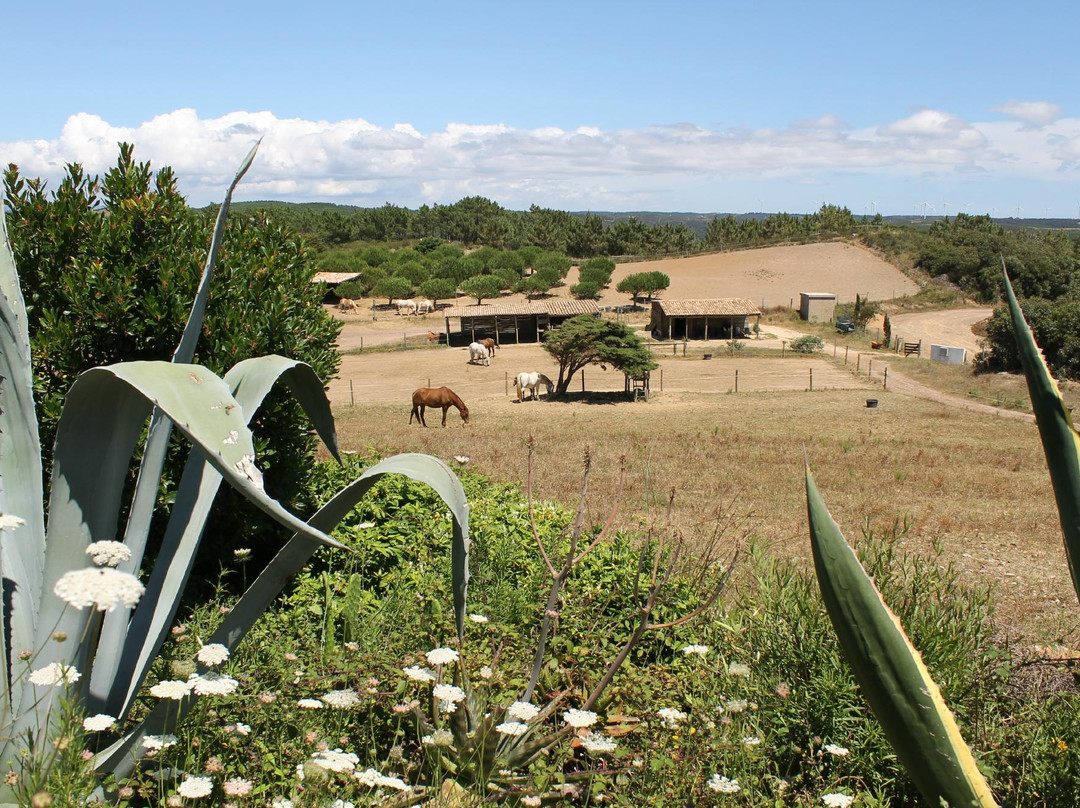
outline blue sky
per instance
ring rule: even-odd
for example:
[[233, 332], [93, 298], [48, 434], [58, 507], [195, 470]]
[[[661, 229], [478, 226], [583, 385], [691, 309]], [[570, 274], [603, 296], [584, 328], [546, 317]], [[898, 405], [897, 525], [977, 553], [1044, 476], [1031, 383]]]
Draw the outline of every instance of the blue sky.
[[260, 153], [236, 198], [327, 201], [359, 205], [449, 203], [477, 194], [518, 210], [534, 204], [562, 209], [810, 212], [826, 202], [863, 212], [1080, 217], [1080, 93], [1073, 53], [1079, 13], [1074, 3], [910, 2], [905, 4], [656, 2], [324, 2], [47, 2], [3, 8], [7, 84], [0, 124], [0, 163], [16, 162], [25, 175], [56, 179], [68, 161], [102, 173], [116, 158], [118, 140], [133, 142], [138, 158], [173, 166], [192, 204], [218, 200], [241, 157], [261, 135]]

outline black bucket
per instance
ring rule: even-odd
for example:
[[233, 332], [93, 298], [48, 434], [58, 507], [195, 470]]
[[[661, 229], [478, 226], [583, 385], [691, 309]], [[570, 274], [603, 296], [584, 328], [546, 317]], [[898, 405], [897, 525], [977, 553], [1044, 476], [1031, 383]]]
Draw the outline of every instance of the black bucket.
[[703, 359], [707, 360], [711, 360], [713, 356], [711, 353], [706, 353], [704, 354], [703, 355]]
[[866, 399], [866, 408], [877, 408], [878, 404], [878, 399]]

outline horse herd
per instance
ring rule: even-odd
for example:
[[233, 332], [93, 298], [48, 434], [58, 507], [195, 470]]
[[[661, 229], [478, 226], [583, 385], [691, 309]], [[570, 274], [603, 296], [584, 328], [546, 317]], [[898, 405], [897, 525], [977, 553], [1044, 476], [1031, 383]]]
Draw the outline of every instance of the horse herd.
[[[427, 315], [435, 310], [435, 302], [421, 297], [420, 299], [404, 299], [392, 300], [390, 305], [395, 309], [395, 313], [402, 316], [415, 315]], [[337, 307], [341, 312], [354, 312], [359, 311], [359, 305], [357, 301], [349, 298], [340, 298]]]
[[[415, 417], [418, 424], [426, 427], [425, 410], [429, 407], [442, 409], [442, 426], [445, 427], [448, 409], [452, 406], [457, 408], [464, 423], [469, 424], [469, 409], [462, 399], [454, 391], [447, 387], [431, 388], [421, 387], [412, 393], [412, 408], [409, 421], [411, 425]], [[514, 384], [519, 403], [525, 400], [527, 392], [529, 400], [538, 400], [538, 388], [543, 385], [549, 398], [555, 389], [552, 380], [543, 373], [533, 371], [520, 373], [515, 377]], [[495, 351], [495, 341], [491, 339], [480, 340], [469, 345], [470, 363], [480, 363], [489, 367]]]

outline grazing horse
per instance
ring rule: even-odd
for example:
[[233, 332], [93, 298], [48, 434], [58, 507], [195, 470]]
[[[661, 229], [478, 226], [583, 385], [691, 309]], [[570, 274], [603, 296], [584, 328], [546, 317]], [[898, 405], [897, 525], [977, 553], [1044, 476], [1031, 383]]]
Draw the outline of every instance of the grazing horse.
[[478, 340], [479, 344], [484, 346], [488, 351], [489, 355], [493, 357], [495, 353], [497, 345], [494, 339], [490, 338], [484, 338], [486, 339]]
[[474, 342], [469, 345], [469, 350], [470, 356], [469, 363], [481, 363], [489, 367], [491, 363], [490, 355], [487, 348], [482, 343]]
[[469, 423], [469, 409], [458, 395], [445, 386], [437, 388], [419, 388], [412, 393], [412, 411], [410, 415], [410, 426], [415, 416], [419, 424], [426, 427], [426, 421], [424, 415], [426, 407], [438, 407], [442, 409], [442, 427], [446, 426], [447, 409], [451, 406], [456, 406], [465, 425]]
[[425, 298], [422, 298], [416, 301], [416, 315], [425, 315], [434, 311], [434, 302]]
[[514, 382], [519, 402], [524, 400], [523, 395], [526, 390], [530, 391], [532, 401], [538, 399], [538, 393], [537, 389], [541, 384], [545, 386], [547, 390], [547, 396], [549, 397], [553, 394], [554, 385], [550, 378], [543, 374], [538, 372], [522, 372], [517, 375]]
[[393, 305], [396, 307], [398, 315], [405, 315], [416, 314], [417, 308], [417, 304], [415, 300], [407, 299], [394, 300]]
[[343, 312], [355, 311], [359, 309], [356, 301], [348, 298], [341, 298], [336, 306]]

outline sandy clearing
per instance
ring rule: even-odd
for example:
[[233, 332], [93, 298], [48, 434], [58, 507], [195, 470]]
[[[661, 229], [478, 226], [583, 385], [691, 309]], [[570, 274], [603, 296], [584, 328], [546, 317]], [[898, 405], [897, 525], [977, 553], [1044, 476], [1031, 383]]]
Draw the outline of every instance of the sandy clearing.
[[915, 342], [922, 341], [927, 356], [931, 344], [966, 348], [968, 354], [968, 362], [981, 349], [980, 338], [971, 331], [974, 325], [990, 317], [994, 309], [986, 307], [976, 308], [898, 314], [890, 317], [894, 339], [900, 337], [906, 342]]

